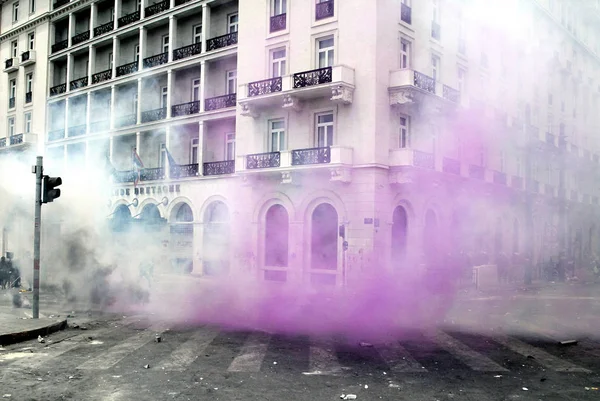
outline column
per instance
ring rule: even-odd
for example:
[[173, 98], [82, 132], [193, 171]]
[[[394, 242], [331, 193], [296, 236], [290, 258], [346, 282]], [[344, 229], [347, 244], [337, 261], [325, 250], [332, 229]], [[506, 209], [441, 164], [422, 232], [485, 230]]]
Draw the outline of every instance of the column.
[[71, 100], [67, 97], [66, 99], [65, 97], [65, 113], [64, 117], [65, 121], [64, 125], [65, 133], [65, 138], [69, 137], [68, 136], [69, 124], [69, 100]]
[[97, 3], [93, 2], [91, 5], [90, 19], [89, 22], [90, 38], [94, 38], [94, 28], [96, 27], [97, 15]]
[[[85, 141], [85, 147], [86, 145], [85, 152], [85, 166], [86, 170], [92, 167], [92, 162], [91, 164], [90, 157], [90, 153], [91, 155], [90, 148], [90, 143], [89, 139]], [[93, 166], [93, 167], [97, 167], [95, 166]]]
[[171, 9], [175, 7], [176, 6], [175, 4], [175, 0], [169, 0], [169, 8], [171, 8]]
[[145, 8], [147, 3], [146, 0], [140, 0], [140, 18], [142, 21], [145, 17]]
[[168, 62], [172, 62], [173, 60], [173, 50], [176, 48], [177, 44], [176, 36], [177, 34], [177, 19], [173, 16], [169, 16], [169, 37], [168, 58]]
[[171, 117], [172, 93], [173, 75], [172, 70], [168, 70], [167, 75], [167, 94], [166, 109], [167, 107], [166, 114], [166, 118], [170, 118]]
[[141, 152], [140, 145], [141, 147], [141, 134], [140, 132], [136, 132], [136, 151], [138, 155], [138, 156], [142, 157]]
[[140, 27], [139, 30], [139, 57], [138, 70], [141, 71], [143, 70], [143, 61], [146, 56], [146, 49], [147, 33], [147, 29], [144, 27]]
[[112, 164], [113, 162], [113, 150], [114, 140], [114, 136], [111, 135], [109, 138], [109, 159]]
[[116, 71], [120, 56], [120, 44], [119, 39], [115, 36], [113, 39], [113, 53], [112, 74], [112, 79], [116, 78]]
[[68, 33], [68, 46], [71, 47], [72, 43], [72, 38], [74, 35], [76, 24], [75, 14], [73, 13], [69, 13], [68, 22], [69, 20]]
[[204, 112], [205, 111], [204, 107], [205, 101], [205, 91], [206, 69], [206, 63], [203, 59], [200, 64], [201, 68], [200, 80], [199, 97], [200, 104], [199, 106], [200, 112]]
[[[166, 150], [170, 152], [170, 125], [167, 125], [165, 129], [165, 144]], [[167, 156], [166, 160], [165, 173], [165, 178], [169, 179], [170, 177], [170, 172], [171, 166], [169, 162], [169, 158]]]
[[95, 69], [96, 54], [96, 50], [95, 46], [91, 45], [89, 46], [88, 57], [88, 69], [87, 73], [88, 77], [88, 85], [92, 85], [92, 77], [94, 73]]
[[70, 82], [72, 78], [72, 66], [73, 62], [72, 61], [73, 57], [71, 53], [67, 53], [67, 60], [66, 79], [66, 92], [68, 93], [70, 90]]
[[[110, 117], [109, 115], [110, 121], [110, 128], [112, 131], [115, 127], [115, 122], [116, 118], [115, 114], [116, 106], [116, 86], [112, 84], [111, 88], [111, 92], [110, 113]], [[112, 136], [111, 138], [111, 144], [112, 142]], [[111, 153], [112, 151], [112, 146], [111, 148]]]
[[122, 3], [121, 0], [115, 0], [114, 9], [114, 29], [116, 30], [118, 27], [118, 19], [120, 18], [121, 14]]
[[202, 9], [202, 53], [205, 53], [207, 50], [207, 44], [208, 34], [210, 31], [210, 10], [211, 10], [208, 4], [203, 4]]
[[199, 123], [198, 138], [198, 163], [199, 167], [198, 170], [200, 175], [202, 175], [203, 171], [204, 149], [204, 136], [205, 126], [204, 121], [200, 121]]
[[87, 94], [86, 116], [86, 135], [90, 135], [91, 114], [92, 98], [92, 93], [94, 92], [89, 91]]
[[136, 122], [140, 123], [141, 119], [142, 107], [141, 108], [142, 102], [142, 87], [143, 81], [142, 83], [142, 78], [138, 78], [137, 87], [137, 94], [138, 98], [137, 107], [137, 111]]

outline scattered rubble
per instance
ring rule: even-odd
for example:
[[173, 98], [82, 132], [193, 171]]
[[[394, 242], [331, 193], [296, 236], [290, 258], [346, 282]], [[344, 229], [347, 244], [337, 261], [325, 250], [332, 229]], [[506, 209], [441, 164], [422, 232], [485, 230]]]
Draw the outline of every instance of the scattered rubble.
[[563, 341], [560, 341], [559, 344], [565, 346], [570, 345], [574, 345], [578, 344], [578, 340], [567, 340]]
[[358, 397], [354, 394], [343, 394], [339, 397], [343, 400], [356, 400], [357, 398]]
[[38, 342], [41, 343], [45, 343], [45, 339], [40, 335], [38, 335]]
[[150, 367], [149, 363], [148, 365], [147, 363], [145, 366], [144, 364], [144, 369], [149, 369]]
[[162, 340], [162, 338], [160, 334], [156, 334], [155, 338], [155, 342], [160, 343]]
[[530, 390], [526, 387], [523, 387], [522, 389], [523, 391], [527, 391]]

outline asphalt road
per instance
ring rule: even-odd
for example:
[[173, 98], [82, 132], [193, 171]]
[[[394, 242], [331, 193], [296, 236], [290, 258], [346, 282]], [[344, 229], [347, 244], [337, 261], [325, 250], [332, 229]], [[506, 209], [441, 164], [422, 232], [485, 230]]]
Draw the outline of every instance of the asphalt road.
[[[247, 331], [236, 331], [220, 327], [177, 324], [155, 319], [153, 315], [105, 317], [86, 325], [85, 330], [71, 328], [46, 338], [43, 344], [36, 341], [18, 344], [0, 351], [0, 398], [19, 400], [339, 400], [341, 395], [354, 394], [357, 400], [535, 400], [596, 400], [600, 398], [600, 337], [597, 320], [600, 303], [591, 293], [579, 291], [525, 293], [465, 300], [455, 307], [447, 319], [436, 327], [402, 330], [388, 343], [361, 344], [338, 336], [316, 337]], [[576, 338], [578, 344], [566, 346], [557, 342]], [[158, 333], [162, 342], [155, 341]]]

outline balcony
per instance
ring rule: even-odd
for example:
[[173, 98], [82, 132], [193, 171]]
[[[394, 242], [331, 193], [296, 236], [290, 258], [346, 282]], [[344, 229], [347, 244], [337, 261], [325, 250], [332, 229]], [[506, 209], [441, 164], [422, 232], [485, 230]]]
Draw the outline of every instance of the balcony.
[[140, 11], [136, 11], [132, 13], [131, 13], [119, 18], [118, 21], [118, 28], [123, 27], [131, 24], [136, 22], [140, 20]]
[[389, 92], [390, 96], [390, 105], [402, 108], [410, 108], [423, 103], [428, 99], [434, 102], [424, 104], [440, 107], [448, 107], [453, 110], [460, 100], [460, 92], [435, 80], [431, 77], [415, 70], [405, 69], [390, 72]]
[[165, 0], [160, 2], [151, 5], [145, 8], [145, 18], [147, 18], [165, 11], [169, 9], [170, 7], [170, 2], [169, 0]]
[[111, 69], [99, 72], [92, 75], [92, 84], [97, 84], [112, 79], [112, 69]]
[[76, 137], [85, 135], [87, 128], [87, 124], [82, 124], [84, 125], [69, 126], [68, 131], [68, 137]]
[[62, 139], [65, 137], [65, 129], [63, 128], [61, 129], [56, 129], [48, 132], [48, 141], [54, 141]]
[[0, 138], [0, 148], [4, 148], [9, 147], [35, 143], [37, 140], [37, 136], [33, 134], [18, 134], [8, 137]]
[[86, 41], [90, 39], [90, 30], [83, 32], [76, 35], [71, 38], [71, 45], [74, 46], [78, 44]]
[[49, 93], [50, 91], [50, 96], [55, 96], [66, 92], [66, 83], [63, 83], [50, 88]]
[[100, 120], [102, 121], [98, 121], [92, 122], [90, 124], [90, 133], [96, 133], [100, 132], [107, 131], [110, 129], [110, 121], [108, 120]]
[[511, 176], [511, 187], [515, 189], [523, 189], [523, 178], [518, 176]]
[[322, 1], [315, 5], [315, 20], [319, 21], [320, 20], [332, 17], [334, 16], [334, 0], [328, 0], [326, 1]]
[[186, 165], [170, 165], [170, 178], [175, 179], [193, 177], [199, 176], [199, 171], [198, 164], [190, 164]]
[[401, 149], [397, 149], [390, 151], [389, 165], [394, 167], [399, 166], [412, 166], [430, 170], [435, 170], [435, 161], [434, 154], [408, 148], [403, 148]]
[[405, 4], [401, 4], [401, 21], [406, 22], [404, 23], [411, 24], [412, 22], [412, 8]]
[[222, 175], [227, 174], [231, 174], [235, 173], [235, 160], [226, 160], [228, 161], [207, 162], [203, 164], [203, 175], [206, 176]]
[[163, 53], [159, 54], [143, 59], [143, 67], [146, 68], [152, 68], [161, 65], [166, 64], [168, 61], [168, 52]]
[[72, 81], [71, 81], [69, 86], [70, 88], [70, 90], [75, 90], [86, 87], [88, 84], [88, 78], [89, 77], [85, 76]]
[[446, 173], [457, 175], [461, 175], [461, 164], [459, 160], [454, 159], [446, 157], [444, 157], [442, 167], [442, 171]]
[[483, 166], [477, 165], [469, 165], [469, 177], [472, 178], [480, 180], [484, 180], [485, 178], [485, 169]]
[[201, 54], [202, 48], [202, 43], [195, 43], [178, 49], [173, 50], [173, 59], [174, 61], [187, 58], [196, 55]]
[[137, 175], [138, 174], [134, 171], [128, 170], [130, 171], [114, 171], [113, 174], [113, 182], [118, 183], [125, 183], [132, 182], [136, 181]]
[[71, 1], [69, 0], [58, 0], [53, 3], [53, 9], [55, 10], [60, 7], [69, 3]]
[[292, 166], [304, 165], [323, 164], [327, 164], [331, 162], [331, 147], [318, 147], [316, 148], [310, 148], [304, 149], [292, 150], [291, 155], [291, 162]]
[[299, 166], [320, 165], [352, 165], [353, 161], [353, 152], [352, 148], [338, 147], [323, 147], [319, 148], [296, 149], [289, 151], [271, 152], [247, 155], [238, 157], [239, 162], [238, 167], [240, 171], [281, 168], [288, 170]]
[[137, 122], [137, 115], [135, 114], [130, 114], [128, 115], [118, 116], [115, 122], [115, 126], [116, 128], [120, 128], [135, 125]]
[[175, 5], [176, 7], [187, 3], [193, 0], [175, 0]]
[[286, 29], [286, 13], [281, 14], [270, 17], [270, 33], [274, 32], [281, 31]]
[[16, 101], [15, 97], [11, 97], [10, 99], [9, 97], [9, 109], [15, 108], [16, 102]]
[[493, 171], [493, 183], [499, 185], [507, 185], [507, 176], [505, 173], [497, 171]]
[[200, 101], [192, 101], [194, 102], [182, 103], [184, 104], [173, 105], [171, 111], [171, 116], [174, 117], [196, 114], [200, 112]]
[[281, 156], [280, 152], [266, 152], [268, 153], [252, 154], [246, 156], [246, 169], [250, 170], [252, 169], [273, 168], [280, 167]]
[[18, 66], [17, 59], [15, 58], [9, 58], [5, 60], [5, 63], [4, 72], [8, 73], [13, 72], [18, 70]]
[[441, 28], [438, 22], [432, 21], [431, 30], [431, 37], [436, 40], [439, 41], [441, 37]]
[[22, 53], [21, 54], [21, 64], [22, 66], [26, 66], [34, 64], [36, 61], [36, 52], [33, 50], [29, 50]]
[[448, 100], [454, 103], [460, 103], [460, 92], [457, 90], [450, 87], [446, 85], [443, 85], [443, 98]]
[[100, 25], [94, 28], [94, 37], [97, 37], [110, 32], [114, 29], [114, 21], [110, 21], [110, 22]]
[[162, 120], [166, 118], [166, 114], [167, 109], [165, 108], [158, 108], [160, 109], [156, 109], [142, 112], [141, 115], [141, 123], [145, 123]]
[[32, 103], [32, 92], [30, 91], [31, 92], [26, 92], [25, 97], [25, 103], [27, 104]]
[[138, 64], [140, 64], [136, 61], [120, 66], [119, 65], [116, 69], [116, 77], [128, 75], [134, 73], [138, 71]]
[[164, 180], [165, 176], [165, 169], [161, 167], [162, 168], [145, 168], [140, 171], [140, 181], [153, 181]]
[[207, 51], [211, 51], [216, 50], [237, 44], [238, 40], [238, 32], [233, 32], [213, 38], [207, 40]]
[[236, 106], [236, 93], [205, 99], [205, 111], [212, 111], [225, 108], [234, 107]]
[[9, 140], [10, 146], [13, 146], [17, 145], [22, 144], [24, 139], [24, 135], [22, 134], [19, 134], [11, 136]]
[[68, 45], [68, 39], [67, 39], [54, 43], [51, 47], [51, 52], [54, 53], [67, 49]]

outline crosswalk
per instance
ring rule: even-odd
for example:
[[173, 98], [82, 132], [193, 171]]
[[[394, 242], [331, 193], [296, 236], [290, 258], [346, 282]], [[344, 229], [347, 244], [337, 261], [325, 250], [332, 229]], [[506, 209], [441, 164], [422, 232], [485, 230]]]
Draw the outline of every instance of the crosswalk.
[[[232, 332], [214, 327], [204, 327], [191, 330], [170, 329], [170, 324], [159, 322], [132, 330], [127, 324], [117, 327], [109, 327], [93, 331], [94, 342], [82, 337], [52, 345], [24, 357], [9, 357], [10, 353], [0, 354], [0, 369], [4, 366], [23, 369], [42, 368], [52, 365], [73, 363], [72, 368], [87, 372], [115, 371], [131, 365], [141, 369], [142, 363], [163, 371], [181, 372], [200, 367], [205, 371], [225, 371], [235, 373], [257, 373], [267, 369], [271, 372], [284, 371], [307, 375], [345, 375], [371, 364], [381, 366], [391, 375], [414, 374], [427, 374], [437, 369], [436, 366], [451, 366], [479, 372], [503, 373], [513, 370], [515, 365], [507, 366], [498, 352], [485, 351], [499, 349], [513, 360], [521, 360], [523, 364], [536, 364], [549, 371], [591, 374], [594, 367], [584, 366], [552, 349], [544, 349], [514, 336], [499, 333], [478, 335], [481, 339], [473, 341], [451, 330], [430, 330], [419, 332], [415, 341], [402, 340], [380, 344], [342, 344], [332, 339], [301, 336], [293, 340], [292, 356], [285, 357], [286, 350], [278, 349], [282, 342], [288, 344], [275, 334], [260, 332]], [[164, 341], [158, 344], [155, 340], [157, 334], [163, 336]]]

